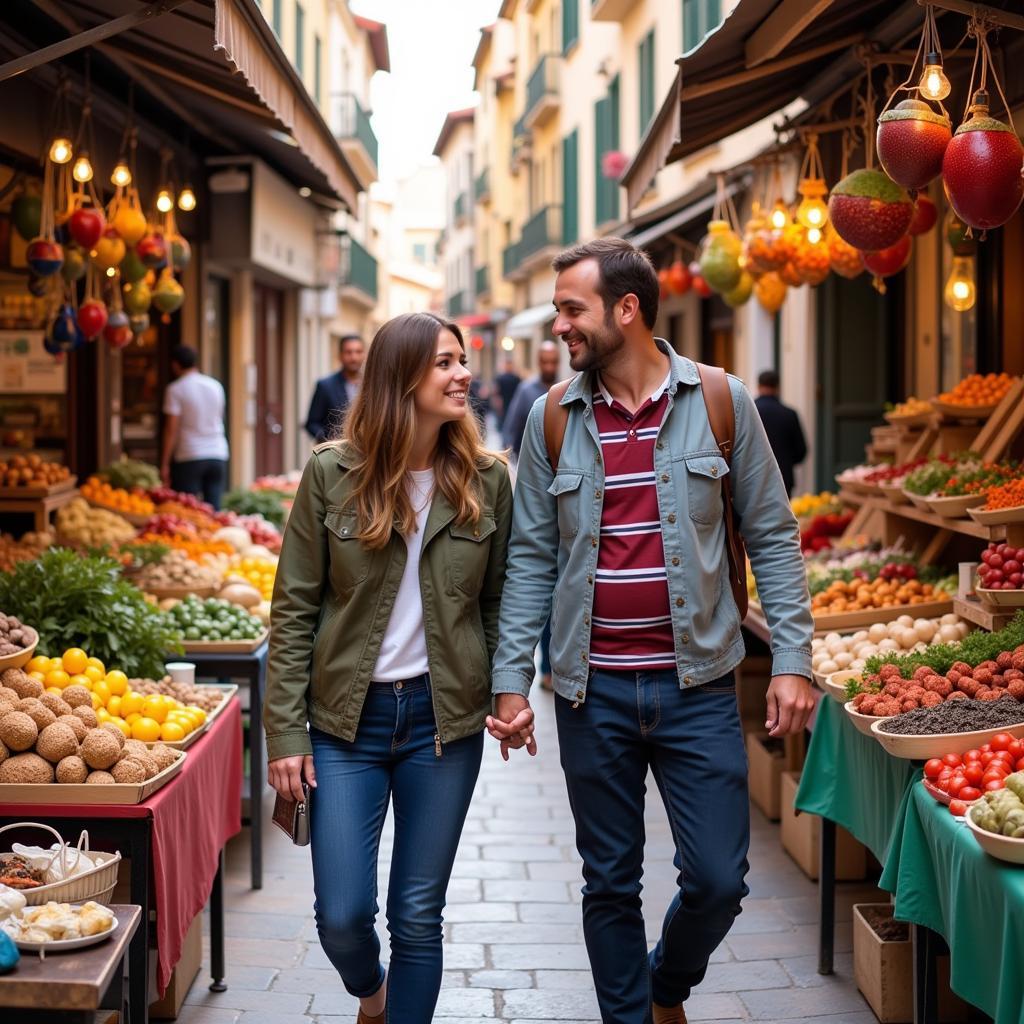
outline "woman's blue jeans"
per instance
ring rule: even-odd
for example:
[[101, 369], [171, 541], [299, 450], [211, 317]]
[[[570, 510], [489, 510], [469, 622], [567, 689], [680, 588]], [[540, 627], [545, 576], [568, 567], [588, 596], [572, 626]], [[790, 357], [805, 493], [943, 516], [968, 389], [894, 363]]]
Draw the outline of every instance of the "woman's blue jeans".
[[393, 802], [395, 831], [386, 909], [391, 945], [386, 1018], [389, 1024], [430, 1024], [442, 979], [442, 917], [448, 882], [481, 762], [484, 733], [446, 744], [440, 757], [436, 756], [434, 719], [428, 676], [408, 681], [371, 685], [354, 742], [348, 742], [311, 728], [317, 787], [311, 814], [311, 840], [315, 893], [315, 916], [321, 944], [351, 995], [367, 998], [378, 990], [385, 976], [376, 932], [378, 848], [389, 802]]

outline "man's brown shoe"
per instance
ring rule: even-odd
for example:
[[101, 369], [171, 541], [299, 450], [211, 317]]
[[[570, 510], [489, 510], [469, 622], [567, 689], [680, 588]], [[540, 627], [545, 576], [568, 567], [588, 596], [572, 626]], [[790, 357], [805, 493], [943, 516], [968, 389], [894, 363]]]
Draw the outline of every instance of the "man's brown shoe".
[[673, 1007], [663, 1007], [656, 1004], [652, 1003], [652, 1018], [653, 1024], [687, 1024], [687, 1020], [683, 1006], [681, 1004]]
[[366, 1015], [361, 1008], [357, 1015], [356, 1024], [385, 1024], [386, 1010], [375, 1016]]

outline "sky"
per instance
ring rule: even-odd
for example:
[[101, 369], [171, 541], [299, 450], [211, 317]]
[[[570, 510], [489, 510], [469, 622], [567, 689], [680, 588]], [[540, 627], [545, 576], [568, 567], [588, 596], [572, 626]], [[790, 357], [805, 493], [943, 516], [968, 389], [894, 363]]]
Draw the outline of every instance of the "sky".
[[352, 11], [387, 24], [391, 74], [377, 73], [371, 85], [372, 123], [379, 142], [380, 180], [387, 181], [407, 176], [430, 157], [447, 111], [474, 105], [472, 58], [479, 39], [479, 29], [495, 20], [501, 0], [351, 0]]

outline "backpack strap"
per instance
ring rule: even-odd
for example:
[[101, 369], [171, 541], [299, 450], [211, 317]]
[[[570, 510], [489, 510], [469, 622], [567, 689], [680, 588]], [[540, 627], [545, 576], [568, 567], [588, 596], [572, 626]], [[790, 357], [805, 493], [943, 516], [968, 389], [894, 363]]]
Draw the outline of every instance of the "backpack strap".
[[545, 402], [543, 424], [545, 444], [549, 462], [553, 471], [557, 471], [569, 416], [569, 409], [560, 404], [569, 386], [574, 378], [569, 378], [554, 385], [549, 389]]

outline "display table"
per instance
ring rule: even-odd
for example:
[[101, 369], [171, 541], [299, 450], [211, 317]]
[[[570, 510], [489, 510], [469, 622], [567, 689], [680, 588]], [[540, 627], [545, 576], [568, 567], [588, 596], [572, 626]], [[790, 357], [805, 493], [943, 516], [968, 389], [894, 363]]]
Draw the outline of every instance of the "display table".
[[[963, 821], [955, 818], [919, 785], [912, 785], [899, 815], [880, 884], [896, 895], [894, 917], [931, 930], [944, 938], [950, 949], [951, 968], [950, 983], [954, 992], [992, 1017], [996, 1024], [1024, 1024], [1024, 870], [991, 857], [982, 850]], [[920, 1016], [929, 1019], [927, 1008]]]
[[[181, 772], [147, 800], [138, 805], [32, 805], [0, 802], [0, 825], [23, 821], [48, 823], [73, 843], [82, 829], [88, 829], [93, 847], [116, 849], [131, 860], [131, 900], [142, 908], [142, 922], [148, 921], [151, 891], [156, 914], [157, 988], [162, 993], [181, 954], [182, 942], [194, 918], [211, 899], [211, 969], [217, 989], [224, 987], [223, 938], [222, 850], [229, 839], [240, 831], [242, 763], [241, 711], [237, 700], [232, 700], [207, 731], [188, 751]], [[137, 1019], [146, 1020], [150, 998], [147, 987], [148, 928], [141, 927], [130, 945], [132, 1009], [143, 1007]]]
[[80, 494], [78, 488], [72, 486], [45, 496], [21, 497], [6, 495], [0, 497], [0, 513], [12, 513], [20, 515], [29, 515], [33, 517], [33, 529], [36, 533], [51, 530], [50, 516]]
[[36, 954], [23, 951], [15, 972], [0, 976], [0, 1007], [19, 1010], [16, 1017], [5, 1018], [24, 1024], [55, 1022], [62, 1024], [93, 1024], [97, 1009], [118, 1010], [122, 1021], [134, 1022], [133, 1011], [129, 998], [129, 944], [139, 928], [142, 912], [140, 907], [132, 905], [112, 905], [111, 909], [117, 918], [117, 924], [110, 938], [94, 946], [41, 958]]
[[902, 805], [908, 788], [920, 773], [911, 761], [890, 757], [878, 742], [858, 731], [837, 701], [825, 695], [818, 703], [817, 713], [795, 803], [797, 810], [821, 816], [821, 861], [819, 870], [820, 924], [819, 947], [819, 972], [825, 974], [832, 972], [835, 913], [835, 829], [837, 824], [842, 826], [884, 863], [902, 815]]
[[251, 888], [262, 889], [262, 796], [264, 785], [264, 768], [262, 702], [265, 687], [269, 641], [265, 639], [261, 646], [251, 653], [240, 654], [186, 653], [180, 660], [194, 664], [196, 668], [196, 681], [247, 681], [249, 693], [249, 719], [247, 732], [250, 766], [250, 782], [248, 804], [249, 815], [245, 822], [250, 828]]

